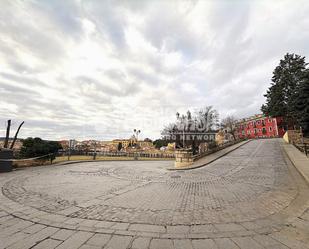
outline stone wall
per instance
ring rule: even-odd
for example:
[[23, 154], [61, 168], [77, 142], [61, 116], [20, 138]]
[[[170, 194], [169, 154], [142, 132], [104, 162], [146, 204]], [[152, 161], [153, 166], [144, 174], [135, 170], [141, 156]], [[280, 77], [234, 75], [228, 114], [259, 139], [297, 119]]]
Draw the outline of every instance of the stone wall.
[[188, 166], [192, 164], [194, 159], [193, 156], [192, 151], [189, 149], [180, 149], [175, 151], [175, 166], [176, 168], [180, 167], [184, 167]]
[[303, 137], [302, 133], [298, 130], [288, 130], [284, 135], [283, 139], [288, 143], [295, 144], [299, 144], [303, 142]]

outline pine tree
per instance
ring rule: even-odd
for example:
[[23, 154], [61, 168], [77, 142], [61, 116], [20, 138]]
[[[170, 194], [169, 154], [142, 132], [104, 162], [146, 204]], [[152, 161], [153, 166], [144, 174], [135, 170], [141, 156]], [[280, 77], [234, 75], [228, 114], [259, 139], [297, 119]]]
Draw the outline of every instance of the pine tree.
[[267, 92], [264, 96], [266, 97], [266, 104], [261, 107], [262, 112], [266, 115], [273, 116], [283, 116], [287, 122], [291, 125], [295, 125], [298, 120], [298, 113], [295, 100], [298, 94], [299, 84], [304, 78], [306, 71], [306, 66], [305, 57], [301, 57], [300, 55], [292, 54], [287, 53], [274, 70], [271, 85]]
[[309, 70], [307, 70], [303, 79], [299, 84], [296, 93], [295, 103], [294, 103], [297, 116], [297, 120], [299, 124], [302, 128], [304, 132], [304, 134], [308, 136], [309, 134]]

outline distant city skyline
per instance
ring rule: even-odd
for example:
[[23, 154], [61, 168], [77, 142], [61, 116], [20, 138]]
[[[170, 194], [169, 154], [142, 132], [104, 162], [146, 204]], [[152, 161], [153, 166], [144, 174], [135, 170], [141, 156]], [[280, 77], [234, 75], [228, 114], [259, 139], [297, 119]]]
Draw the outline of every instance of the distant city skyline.
[[174, 121], [176, 112], [184, 112], [211, 105], [219, 112], [221, 118], [231, 114], [238, 118], [250, 116], [260, 112], [260, 106], [266, 101], [263, 96], [270, 85], [273, 70], [287, 52], [309, 57], [309, 33], [307, 32], [309, 24], [309, 2], [304, 0], [262, 1], [223, 1], [85, 1], [81, 0], [53, 1], [4, 1], [0, 5], [0, 138], [5, 136], [6, 120], [12, 119], [12, 133], [14, 133], [20, 121], [26, 121], [20, 132], [19, 138], [38, 137], [52, 140], [71, 139], [84, 140], [88, 139], [107, 140], [131, 137], [135, 128], [141, 130], [140, 138], [159, 138], [164, 125]]

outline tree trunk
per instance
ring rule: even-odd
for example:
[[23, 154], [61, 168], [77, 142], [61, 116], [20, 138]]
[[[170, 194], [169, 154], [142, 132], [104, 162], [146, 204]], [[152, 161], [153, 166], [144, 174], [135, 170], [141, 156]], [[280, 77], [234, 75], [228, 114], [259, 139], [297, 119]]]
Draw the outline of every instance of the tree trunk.
[[8, 123], [7, 126], [6, 135], [4, 143], [4, 148], [7, 148], [8, 146], [9, 136], [10, 132], [11, 120], [8, 120], [7, 123]]
[[15, 134], [12, 144], [11, 143], [10, 149], [13, 149], [15, 143], [19, 132], [21, 127], [24, 123], [24, 120], [19, 126]]

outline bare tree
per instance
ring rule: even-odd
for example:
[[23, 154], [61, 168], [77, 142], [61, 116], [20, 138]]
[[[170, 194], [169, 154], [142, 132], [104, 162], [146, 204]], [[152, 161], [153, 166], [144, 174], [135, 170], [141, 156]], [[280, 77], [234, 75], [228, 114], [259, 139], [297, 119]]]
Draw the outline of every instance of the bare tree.
[[11, 120], [8, 120], [7, 123], [6, 138], [5, 136], [4, 146], [2, 147], [7, 148], [8, 147], [9, 137], [10, 134]]
[[15, 143], [17, 139], [18, 134], [20, 130], [20, 129], [24, 123], [24, 120], [19, 126], [16, 132], [12, 143], [10, 147], [10, 149], [13, 149]]
[[227, 133], [232, 135], [234, 140], [236, 140], [236, 130], [237, 132], [236, 121], [237, 121], [235, 117], [231, 115], [228, 116], [222, 120], [222, 122], [221, 127], [225, 129], [227, 132]]
[[[186, 142], [184, 137], [185, 133], [196, 134], [200, 134], [202, 133], [215, 131], [219, 127], [218, 116], [218, 112], [210, 106], [206, 106], [206, 107], [199, 109], [192, 114], [189, 109], [186, 114], [181, 114], [177, 112], [176, 115], [176, 122], [170, 124], [164, 127], [163, 131], [160, 134], [166, 138], [172, 138], [176, 143], [176, 147], [184, 147], [192, 145], [192, 148], [195, 143], [196, 142], [192, 141]], [[181, 135], [183, 138], [183, 140], [180, 139]]]

